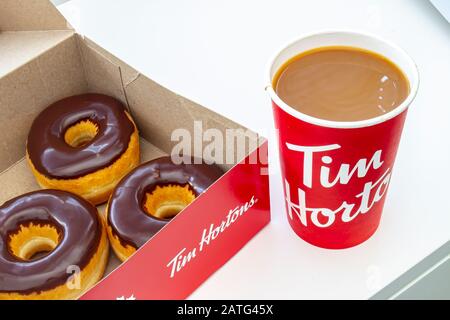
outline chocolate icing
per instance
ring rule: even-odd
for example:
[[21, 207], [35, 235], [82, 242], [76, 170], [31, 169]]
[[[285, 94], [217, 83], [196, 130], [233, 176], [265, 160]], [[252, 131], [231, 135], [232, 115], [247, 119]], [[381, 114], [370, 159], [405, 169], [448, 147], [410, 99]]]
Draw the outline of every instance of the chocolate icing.
[[[132, 134], [135, 129], [133, 124], [127, 116], [123, 104], [114, 98], [99, 94], [84, 94], [66, 98], [56, 102], [49, 106], [36, 117], [29, 132], [27, 143], [28, 154], [36, 170], [49, 178], [64, 179], [77, 178], [95, 172], [112, 164], [126, 151]], [[67, 129], [83, 120], [90, 120], [98, 126], [98, 134], [86, 144], [79, 147], [72, 147], [65, 142], [64, 136]]]
[[118, 236], [121, 242], [132, 246], [138, 248], [144, 244], [156, 233], [170, 221], [170, 219], [160, 219], [152, 216], [146, 213], [143, 208], [146, 193], [152, 191], [156, 186], [169, 185], [189, 185], [197, 197], [216, 180], [223, 175], [223, 171], [216, 165], [199, 164], [195, 164], [192, 158], [190, 164], [183, 163], [178, 165], [173, 163], [170, 157], [162, 157], [143, 164], [136, 168], [123, 178], [113, 191], [108, 207], [107, 215], [109, 224], [112, 228], [114, 234]]
[[[68, 192], [55, 190], [43, 190], [29, 193], [5, 202], [0, 208], [0, 292], [16, 292], [24, 294], [49, 290], [64, 284], [71, 275], [67, 270], [68, 266], [75, 265], [83, 269], [89, 262], [97, 250], [101, 239], [101, 227], [96, 208], [85, 200]], [[34, 260], [26, 261], [14, 256], [8, 248], [8, 240], [11, 234], [17, 233], [21, 225], [29, 225], [30, 223], [43, 225], [48, 224], [56, 228], [60, 236], [60, 241], [57, 247], [46, 255]]]

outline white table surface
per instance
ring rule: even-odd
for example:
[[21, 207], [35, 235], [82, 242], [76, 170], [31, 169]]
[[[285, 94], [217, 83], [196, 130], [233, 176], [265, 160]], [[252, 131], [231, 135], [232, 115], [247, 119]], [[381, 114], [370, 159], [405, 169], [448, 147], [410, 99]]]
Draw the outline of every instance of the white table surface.
[[75, 28], [159, 83], [236, 121], [267, 136], [273, 141], [271, 110], [264, 88], [266, 63], [279, 47], [300, 34], [322, 29], [347, 28], [372, 32], [395, 42], [408, 51], [418, 65], [421, 77], [419, 93], [409, 112], [380, 228], [370, 240], [355, 248], [339, 251], [319, 249], [304, 242], [291, 231], [285, 216], [277, 154], [273, 144], [270, 153], [272, 172], [270, 179], [273, 221], [224, 266], [191, 295], [192, 299], [288, 299], [343, 298], [366, 299], [450, 239], [450, 65], [450, 26], [427, 0], [270, 1], [250, 1], [226, 0], [220, 1], [72, 0], [58, 7]]

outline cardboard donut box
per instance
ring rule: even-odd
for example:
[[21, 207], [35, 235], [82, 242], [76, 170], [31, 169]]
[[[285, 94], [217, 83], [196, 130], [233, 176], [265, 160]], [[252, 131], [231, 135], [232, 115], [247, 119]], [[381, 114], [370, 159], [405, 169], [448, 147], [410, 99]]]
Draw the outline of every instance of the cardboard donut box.
[[[97, 44], [74, 31], [54, 6], [48, 0], [1, 0], [0, 6], [0, 124], [2, 139], [0, 145], [0, 204], [14, 197], [39, 188], [24, 158], [26, 138], [31, 124], [36, 115], [53, 102], [68, 96], [90, 92], [107, 94], [121, 100], [131, 113], [139, 128], [141, 139], [141, 162], [169, 154], [177, 141], [172, 141], [171, 135], [174, 130], [181, 128], [189, 131], [194, 139], [210, 128], [217, 129], [226, 137], [228, 129], [232, 129], [236, 143], [226, 143], [222, 155], [225, 163], [220, 166], [227, 172], [124, 263], [120, 264], [111, 249], [109, 263], [104, 278], [80, 298], [83, 299], [185, 299], [212, 274], [230, 259], [257, 233], [270, 221], [269, 192], [267, 170], [267, 141], [263, 137], [248, 134], [247, 129], [220, 115], [165, 88], [117, 58]], [[104, 214], [104, 205], [99, 207], [99, 212]], [[242, 143], [246, 145], [242, 153]]]

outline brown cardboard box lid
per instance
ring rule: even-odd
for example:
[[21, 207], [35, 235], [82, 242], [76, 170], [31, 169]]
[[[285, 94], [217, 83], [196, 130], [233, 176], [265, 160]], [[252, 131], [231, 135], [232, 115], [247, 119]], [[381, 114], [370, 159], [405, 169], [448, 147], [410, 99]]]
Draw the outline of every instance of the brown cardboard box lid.
[[73, 29], [59, 12], [55, 6], [48, 0], [0, 0], [0, 30], [4, 32], [9, 31], [34, 31], [57, 30], [71, 30]]
[[50, 1], [46, 0], [0, 0], [0, 78], [12, 72], [66, 39], [72, 35], [74, 31], [64, 18]]

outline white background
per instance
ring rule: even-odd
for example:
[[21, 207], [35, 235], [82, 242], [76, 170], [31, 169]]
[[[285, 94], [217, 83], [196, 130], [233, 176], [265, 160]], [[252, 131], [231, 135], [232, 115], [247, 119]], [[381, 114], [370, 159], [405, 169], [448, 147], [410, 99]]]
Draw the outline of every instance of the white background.
[[409, 112], [380, 228], [370, 240], [355, 248], [339, 251], [332, 251], [316, 248], [296, 237], [289, 227], [285, 214], [277, 156], [275, 146], [271, 145], [271, 196], [273, 221], [240, 252], [201, 286], [190, 298], [250, 299], [277, 298], [345, 298], [366, 299], [407, 270], [450, 238], [450, 95], [450, 26], [427, 0], [265, 1], [217, 1], [73, 0], [58, 7], [75, 28], [148, 76], [171, 89], [269, 137], [273, 142], [271, 110], [268, 97], [263, 89], [267, 80], [265, 72], [268, 59], [288, 41], [302, 34], [322, 29], [341, 28], [372, 32], [397, 43], [411, 55], [418, 65], [421, 78], [419, 93]]

